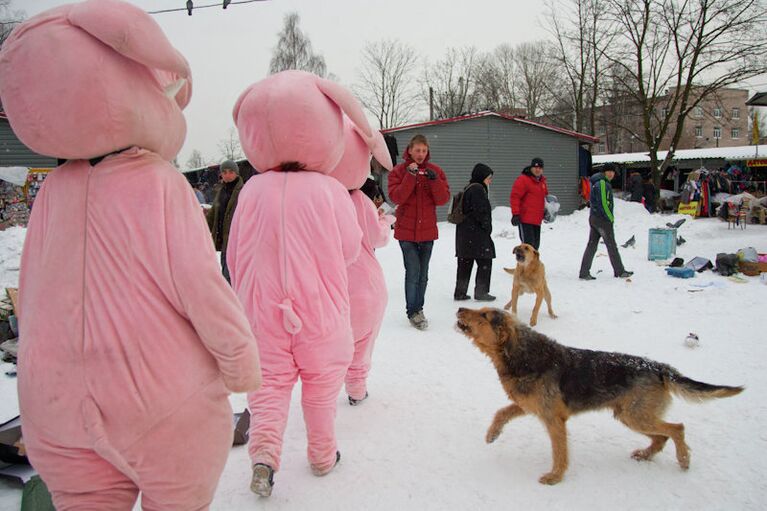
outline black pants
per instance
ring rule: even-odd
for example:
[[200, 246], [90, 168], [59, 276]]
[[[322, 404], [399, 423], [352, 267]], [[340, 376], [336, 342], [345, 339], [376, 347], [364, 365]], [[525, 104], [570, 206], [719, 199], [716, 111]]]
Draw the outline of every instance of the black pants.
[[532, 224], [520, 223], [518, 227], [519, 227], [519, 233], [521, 242], [529, 244], [538, 251], [540, 242], [540, 236], [541, 226]]
[[599, 238], [603, 239], [607, 248], [610, 261], [616, 277], [621, 275], [625, 271], [614, 236], [613, 224], [606, 218], [595, 215], [590, 215], [589, 221], [590, 227], [590, 234], [587, 246], [583, 255], [580, 271], [580, 278], [589, 275], [592, 262], [598, 246]]
[[227, 282], [231, 284], [231, 281], [227, 263], [226, 256], [226, 251], [222, 249], [220, 259], [221, 261], [222, 273]]
[[482, 296], [489, 293], [492, 265], [492, 259], [484, 259], [460, 258], [457, 258], [457, 269], [456, 284], [454, 293], [454, 297], [459, 297], [467, 294], [467, 292], [474, 262], [476, 261], [477, 265], [477, 271], [475, 279], [474, 297]]

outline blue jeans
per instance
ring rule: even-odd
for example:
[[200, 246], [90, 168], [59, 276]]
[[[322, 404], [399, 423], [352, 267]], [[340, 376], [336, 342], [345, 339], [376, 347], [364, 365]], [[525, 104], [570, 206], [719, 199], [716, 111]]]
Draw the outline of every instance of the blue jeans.
[[421, 242], [399, 241], [402, 252], [405, 269], [405, 286], [406, 310], [409, 317], [423, 309], [428, 278], [428, 270], [434, 241], [429, 241]]

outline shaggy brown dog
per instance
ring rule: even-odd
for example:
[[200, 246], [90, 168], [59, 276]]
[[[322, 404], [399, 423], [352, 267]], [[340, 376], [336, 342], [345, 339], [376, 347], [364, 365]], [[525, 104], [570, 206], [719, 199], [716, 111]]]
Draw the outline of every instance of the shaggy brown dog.
[[503, 308], [508, 311], [511, 306], [512, 313], [516, 315], [519, 295], [526, 293], [533, 293], [537, 296], [530, 321], [530, 326], [535, 326], [537, 322], [537, 316], [543, 300], [545, 298], [550, 317], [556, 318], [551, 305], [551, 296], [545, 278], [545, 268], [539, 257], [539, 252], [529, 244], [523, 243], [513, 249], [517, 262], [516, 268], [503, 268], [506, 272], [514, 275], [514, 279], [510, 301]]
[[497, 439], [506, 423], [516, 417], [531, 413], [543, 421], [551, 439], [553, 454], [553, 469], [538, 480], [546, 485], [560, 482], [568, 465], [566, 422], [570, 416], [580, 412], [604, 408], [612, 409], [616, 418], [631, 429], [650, 437], [651, 443], [648, 447], [634, 451], [632, 457], [638, 460], [649, 460], [662, 449], [669, 438], [675, 443], [677, 460], [683, 469], [689, 468], [690, 454], [684, 439], [684, 425], [665, 422], [661, 419], [671, 400], [671, 393], [693, 400], [727, 397], [740, 393], [744, 388], [712, 385], [689, 379], [668, 365], [631, 355], [572, 348], [563, 346], [522, 324], [506, 312], [491, 308], [475, 310], [460, 308], [457, 313], [457, 326], [495, 365], [501, 383], [512, 403], [498, 411], [486, 434], [486, 442], [490, 443]]

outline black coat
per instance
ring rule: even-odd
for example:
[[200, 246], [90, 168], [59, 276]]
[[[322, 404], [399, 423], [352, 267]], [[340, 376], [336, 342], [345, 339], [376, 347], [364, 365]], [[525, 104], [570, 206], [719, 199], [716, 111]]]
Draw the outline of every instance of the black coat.
[[456, 257], [471, 259], [491, 259], [496, 257], [494, 242], [491, 237], [492, 227], [491, 207], [486, 186], [482, 182], [486, 176], [472, 176], [471, 186], [466, 189], [463, 196], [463, 203], [464, 221], [456, 226]]

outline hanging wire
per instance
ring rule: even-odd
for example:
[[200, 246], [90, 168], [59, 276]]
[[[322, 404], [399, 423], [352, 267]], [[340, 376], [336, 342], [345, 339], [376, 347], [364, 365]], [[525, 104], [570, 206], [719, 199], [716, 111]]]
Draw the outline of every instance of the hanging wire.
[[[177, 8], [167, 9], [152, 11], [146, 11], [150, 14], [158, 14], [163, 13], [183, 11], [187, 11], [187, 7], [181, 7]], [[192, 7], [193, 10], [198, 9], [214, 7], [222, 7], [223, 3], [220, 1], [214, 4], [200, 5], [196, 5]], [[243, 4], [257, 2], [269, 1], [267, 0], [235, 0], [228, 3], [228, 5]]]

